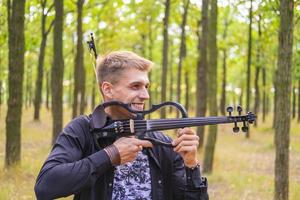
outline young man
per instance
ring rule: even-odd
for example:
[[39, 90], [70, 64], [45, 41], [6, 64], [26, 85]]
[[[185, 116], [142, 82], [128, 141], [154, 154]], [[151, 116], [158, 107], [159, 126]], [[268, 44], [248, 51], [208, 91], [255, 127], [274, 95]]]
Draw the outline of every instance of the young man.
[[[37, 199], [52, 199], [75, 194], [74, 199], [82, 199], [105, 200], [109, 199], [120, 200], [142, 199], [146, 200], [193, 199], [204, 200], [208, 199], [206, 179], [201, 177], [197, 156], [198, 138], [193, 130], [188, 128], [180, 129], [174, 141], [159, 132], [146, 133], [150, 136], [165, 142], [171, 142], [176, 147], [172, 148], [155, 145], [146, 140], [140, 140], [134, 137], [122, 137], [114, 142], [109, 139], [95, 139], [91, 131], [97, 121], [108, 121], [114, 119], [124, 119], [132, 117], [125, 109], [115, 106], [105, 108], [105, 115], [101, 115], [96, 110], [89, 116], [81, 116], [73, 120], [67, 125], [59, 136], [48, 158], [44, 164], [38, 176], [35, 188]], [[145, 101], [149, 99], [148, 89], [149, 83], [147, 75], [151, 67], [151, 62], [131, 52], [123, 51], [113, 52], [98, 60], [97, 67], [97, 76], [99, 87], [105, 102], [115, 100], [130, 104], [133, 110], [143, 110]]]

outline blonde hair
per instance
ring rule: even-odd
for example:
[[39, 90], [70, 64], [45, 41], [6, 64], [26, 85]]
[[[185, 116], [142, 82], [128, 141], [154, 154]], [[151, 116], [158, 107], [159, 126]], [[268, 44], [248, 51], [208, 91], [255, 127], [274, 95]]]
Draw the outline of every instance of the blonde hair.
[[151, 68], [153, 63], [149, 60], [139, 56], [136, 54], [132, 52], [128, 51], [115, 51], [97, 59], [97, 66], [96, 70], [98, 83], [100, 84], [104, 82], [105, 81], [113, 83], [116, 83], [118, 78], [120, 77], [121, 73], [127, 69], [133, 68], [136, 69], [149, 72]]

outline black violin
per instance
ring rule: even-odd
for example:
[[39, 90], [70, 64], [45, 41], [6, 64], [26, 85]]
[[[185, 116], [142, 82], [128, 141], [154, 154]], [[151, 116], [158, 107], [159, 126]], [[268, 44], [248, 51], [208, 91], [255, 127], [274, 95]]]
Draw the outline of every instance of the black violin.
[[[140, 111], [132, 110], [130, 104], [126, 104], [116, 101], [109, 101], [111, 102], [106, 102], [96, 107], [92, 115], [92, 125], [93, 123], [92, 131], [96, 139], [105, 138], [113, 138], [124, 137], [133, 135], [140, 139], [148, 140], [154, 144], [161, 145], [169, 147], [173, 147], [171, 143], [167, 143], [148, 136], [147, 137], [147, 132], [161, 131], [180, 128], [210, 125], [234, 123], [233, 132], [237, 133], [240, 129], [237, 125], [238, 122], [243, 122], [242, 131], [247, 133], [249, 124], [253, 123], [256, 119], [256, 115], [250, 112], [244, 115], [241, 114], [242, 110], [242, 106], [237, 106], [238, 116], [232, 116], [233, 109], [234, 110], [232, 106], [227, 107], [228, 116], [197, 117], [193, 117], [189, 118], [187, 113], [185, 109], [181, 104], [174, 102], [165, 102], [157, 105], [153, 105], [149, 110]], [[173, 106], [178, 109], [182, 116], [182, 118], [164, 119], [155, 119], [145, 120], [144, 117], [147, 114], [151, 113], [164, 106]], [[109, 106], [118, 106], [122, 107], [134, 116], [132, 119], [118, 120], [112, 120], [107, 126], [107, 121], [102, 119], [107, 119], [104, 109]]]

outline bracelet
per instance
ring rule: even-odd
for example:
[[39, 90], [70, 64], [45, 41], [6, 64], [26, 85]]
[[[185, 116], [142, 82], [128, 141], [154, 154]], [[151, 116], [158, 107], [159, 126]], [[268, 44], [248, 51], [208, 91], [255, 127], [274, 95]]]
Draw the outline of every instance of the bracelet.
[[200, 168], [200, 163], [198, 161], [197, 164], [193, 167], [186, 167], [192, 170], [199, 168]]
[[107, 154], [109, 157], [112, 165], [115, 166], [120, 165], [121, 161], [120, 155], [118, 150], [115, 145], [111, 144], [113, 145], [107, 146], [107, 147], [103, 149]]

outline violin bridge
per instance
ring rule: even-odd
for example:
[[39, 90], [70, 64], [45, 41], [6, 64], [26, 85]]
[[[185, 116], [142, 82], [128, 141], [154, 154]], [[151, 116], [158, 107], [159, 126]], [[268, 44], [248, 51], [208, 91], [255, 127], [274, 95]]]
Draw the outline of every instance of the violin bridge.
[[133, 133], [134, 133], [134, 121], [135, 120], [131, 119], [129, 121], [130, 128], [130, 132]]

